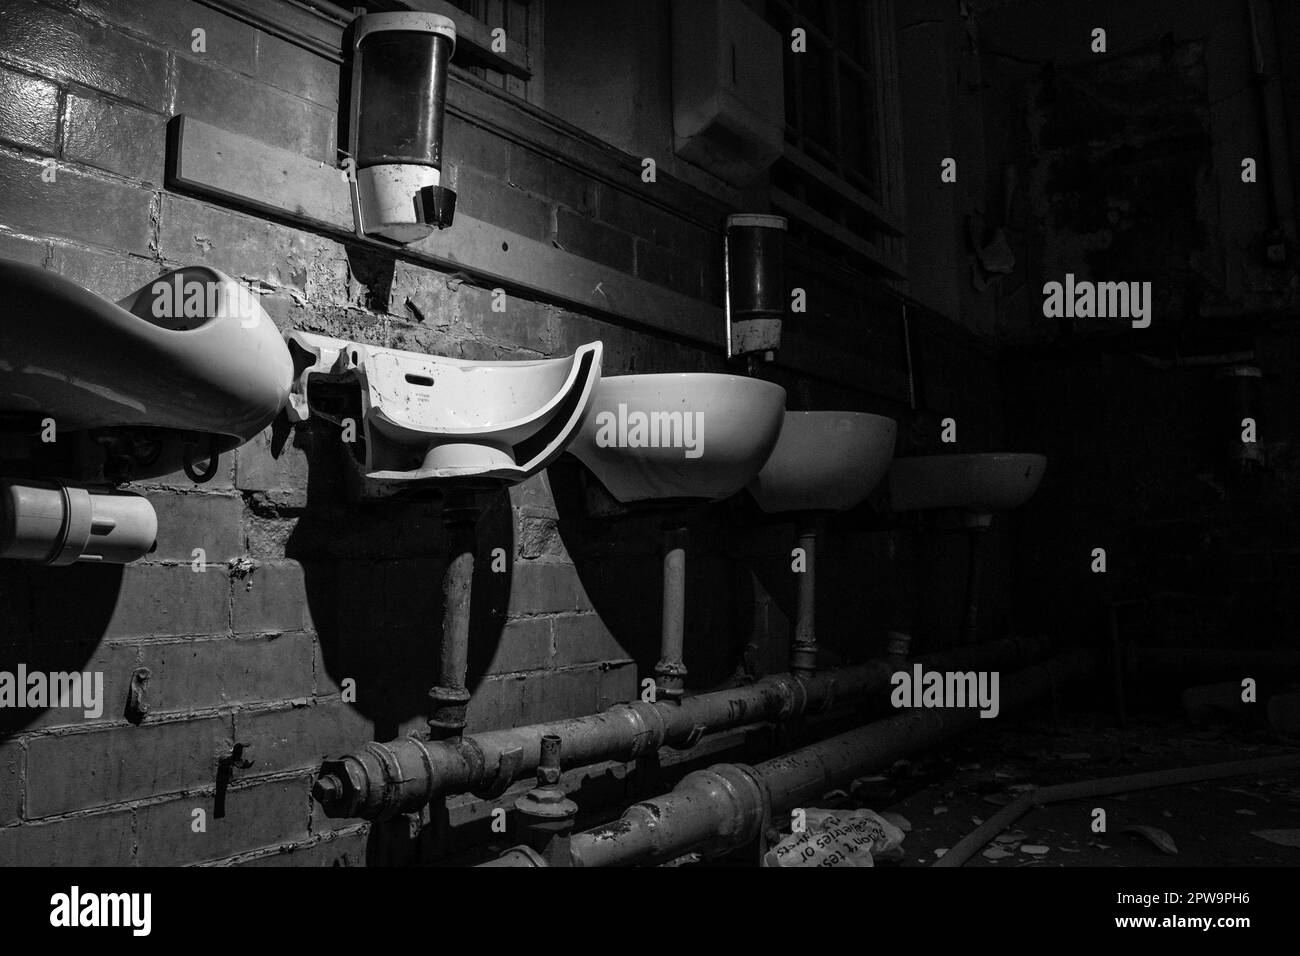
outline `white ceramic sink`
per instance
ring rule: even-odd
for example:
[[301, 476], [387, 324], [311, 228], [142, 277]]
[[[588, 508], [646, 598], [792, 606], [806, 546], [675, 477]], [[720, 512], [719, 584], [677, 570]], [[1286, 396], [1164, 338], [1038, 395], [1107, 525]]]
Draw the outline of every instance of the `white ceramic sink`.
[[531, 361], [471, 361], [384, 348], [300, 331], [285, 333], [298, 370], [289, 399], [290, 418], [305, 420], [311, 413], [340, 423], [348, 417], [362, 421], [365, 455], [357, 464], [369, 495], [381, 495], [440, 481], [492, 480], [513, 483], [535, 474], [560, 455], [580, 426], [600, 376], [601, 342], [585, 344], [569, 357]]
[[740, 491], [764, 464], [779, 439], [784, 417], [785, 390], [778, 385], [751, 378], [713, 373], [669, 373], [605, 377], [600, 380], [583, 426], [569, 448], [621, 503], [661, 499], [722, 499]]
[[921, 456], [895, 459], [888, 474], [892, 508], [896, 511], [943, 508], [957, 508], [972, 512], [987, 513], [1006, 511], [1020, 506], [1032, 496], [1041, 481], [1047, 462], [1044, 455], [1025, 453], [986, 453]]
[[869, 413], [830, 411], [788, 412], [777, 445], [757, 476], [749, 483], [749, 490], [762, 510], [769, 513], [847, 510], [862, 501], [882, 480], [893, 456], [897, 425], [893, 419]]
[[[0, 258], [0, 296], [6, 316], [0, 324], [0, 412], [52, 416], [62, 433], [94, 430], [128, 435], [122, 446], [131, 450], [133, 479], [164, 474], [179, 468], [180, 448], [200, 434], [210, 435], [215, 452], [232, 448], [260, 432], [276, 417], [288, 395], [294, 367], [278, 331], [253, 294], [227, 275], [199, 265], [167, 272], [117, 303], [111, 302], [46, 269]], [[149, 445], [151, 453], [133, 451]]]

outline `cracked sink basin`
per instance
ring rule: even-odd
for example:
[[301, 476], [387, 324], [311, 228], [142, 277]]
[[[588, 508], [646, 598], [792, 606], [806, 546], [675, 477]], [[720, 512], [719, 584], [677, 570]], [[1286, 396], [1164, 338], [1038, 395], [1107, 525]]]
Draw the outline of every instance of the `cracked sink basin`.
[[294, 360], [295, 376], [288, 409], [291, 420], [304, 421], [312, 414], [341, 425], [350, 420], [361, 423], [363, 441], [351, 442], [351, 474], [360, 480], [351, 490], [361, 497], [379, 498], [421, 490], [429, 486], [515, 484], [540, 471], [561, 454], [582, 423], [600, 375], [602, 343], [587, 343], [563, 358], [515, 361], [475, 361], [386, 348], [300, 331], [284, 333]]
[[897, 425], [894, 419], [869, 413], [832, 411], [786, 411], [783, 429], [775, 448], [759, 473], [749, 484], [749, 491], [763, 511], [770, 513], [828, 511], [844, 511], [860, 503], [881, 482], [892, 459]]
[[896, 511], [942, 508], [959, 508], [970, 512], [987, 513], [1006, 511], [1020, 506], [1034, 494], [1042, 478], [1047, 461], [1044, 455], [1027, 453], [985, 453], [921, 456], [895, 459], [888, 475], [892, 508]]
[[752, 378], [712, 373], [668, 373], [602, 377], [582, 427], [569, 449], [592, 472], [612, 495], [622, 503], [668, 499], [719, 500], [740, 491], [761, 468], [777, 443], [784, 420], [785, 390], [778, 385]]

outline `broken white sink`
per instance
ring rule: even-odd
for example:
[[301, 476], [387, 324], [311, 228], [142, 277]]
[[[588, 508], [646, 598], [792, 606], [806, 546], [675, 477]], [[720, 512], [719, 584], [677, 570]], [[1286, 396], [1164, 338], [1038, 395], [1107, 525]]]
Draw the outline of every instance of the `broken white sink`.
[[623, 503], [662, 499], [720, 500], [740, 491], [764, 464], [778, 441], [784, 420], [785, 389], [777, 385], [753, 378], [711, 373], [667, 373], [605, 377], [600, 380], [585, 421], [569, 450], [590, 469], [614, 497]]
[[301, 421], [314, 414], [344, 426], [351, 421], [356, 432], [351, 459], [361, 480], [361, 497], [384, 497], [436, 483], [516, 483], [538, 472], [562, 453], [582, 422], [600, 376], [601, 342], [582, 344], [571, 357], [520, 361], [470, 361], [369, 345], [294, 330], [285, 334], [295, 365], [295, 380], [289, 396], [290, 419]]
[[892, 508], [897, 511], [946, 508], [956, 508], [979, 514], [1007, 511], [1020, 506], [1034, 494], [1042, 478], [1047, 461], [1044, 455], [1030, 453], [982, 453], [920, 456], [895, 459], [888, 474]]
[[775, 448], [757, 476], [749, 483], [749, 491], [763, 511], [773, 513], [848, 510], [864, 500], [883, 478], [893, 456], [897, 425], [893, 419], [871, 413], [831, 411], [787, 411], [782, 431]]

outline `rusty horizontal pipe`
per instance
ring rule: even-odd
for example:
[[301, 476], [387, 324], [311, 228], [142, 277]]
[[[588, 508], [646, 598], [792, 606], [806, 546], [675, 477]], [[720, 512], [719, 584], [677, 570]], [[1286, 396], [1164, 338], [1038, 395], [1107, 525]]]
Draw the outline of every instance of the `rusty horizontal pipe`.
[[[762, 721], [783, 721], [824, 711], [837, 704], [873, 696], [888, 690], [893, 673], [905, 665], [901, 658], [883, 658], [859, 665], [832, 669], [804, 679], [790, 674], [769, 676], [749, 685], [685, 697], [676, 703], [639, 701], [617, 704], [600, 714], [481, 733], [440, 741], [408, 737], [387, 743], [373, 742], [354, 752], [325, 762], [312, 792], [328, 816], [379, 819], [419, 809], [435, 797], [468, 792], [497, 796], [515, 781], [536, 773], [543, 735], [558, 735], [563, 742], [563, 761], [566, 769], [611, 760], [629, 761], [655, 753], [663, 746], [690, 747], [704, 734]], [[928, 670], [961, 670], [1019, 666], [1045, 654], [1047, 641], [1027, 638], [997, 641], [920, 658]]]
[[[792, 809], [813, 806], [828, 791], [864, 773], [881, 770], [901, 758], [929, 748], [982, 722], [975, 708], [913, 709], [756, 765], [720, 764], [685, 776], [670, 793], [633, 805], [614, 823], [574, 835], [568, 842], [566, 864], [576, 866], [623, 866], [663, 862], [695, 850], [711, 856], [744, 846], [760, 837], [768, 821], [787, 816]], [[1002, 712], [1019, 707], [1051, 692], [1059, 683], [1089, 674], [1093, 660], [1087, 651], [1073, 650], [1045, 662], [1015, 671], [1000, 682]], [[493, 865], [520, 866], [537, 865], [537, 858], [509, 851]]]

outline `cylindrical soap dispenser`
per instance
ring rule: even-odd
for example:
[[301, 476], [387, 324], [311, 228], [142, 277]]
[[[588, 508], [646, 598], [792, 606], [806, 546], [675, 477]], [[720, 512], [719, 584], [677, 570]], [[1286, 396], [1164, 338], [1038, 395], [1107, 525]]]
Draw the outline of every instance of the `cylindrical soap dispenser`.
[[742, 213], [728, 216], [726, 221], [724, 255], [728, 349], [728, 358], [746, 356], [771, 361], [779, 348], [787, 294], [783, 276], [784, 242], [788, 222], [784, 217], [766, 214]]

